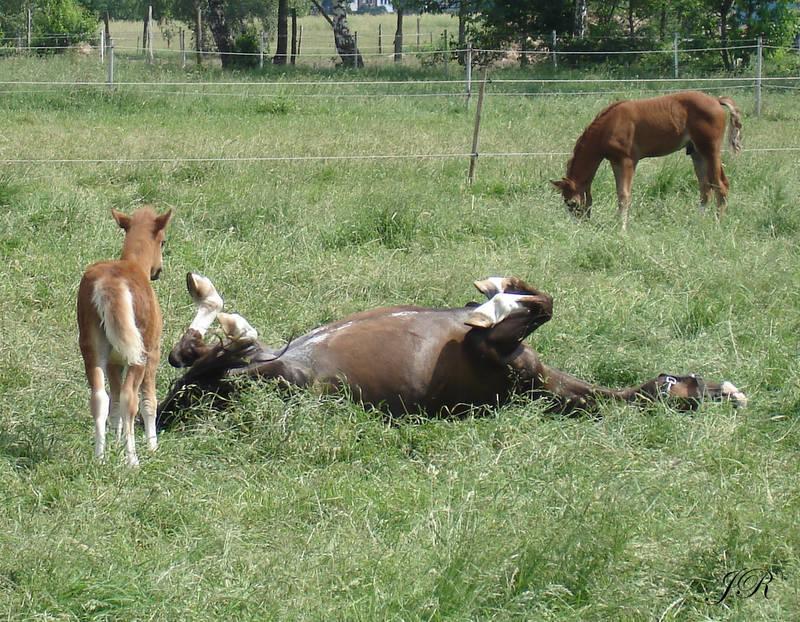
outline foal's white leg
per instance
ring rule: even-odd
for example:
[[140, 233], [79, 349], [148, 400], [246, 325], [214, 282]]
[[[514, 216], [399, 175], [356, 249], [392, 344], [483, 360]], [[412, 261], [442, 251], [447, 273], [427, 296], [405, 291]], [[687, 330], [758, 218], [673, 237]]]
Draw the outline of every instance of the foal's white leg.
[[195, 317], [189, 327], [198, 331], [202, 337], [211, 325], [218, 314], [222, 310], [224, 302], [211, 281], [207, 277], [194, 273], [187, 274], [187, 288], [191, 297], [195, 304], [197, 309]]
[[151, 451], [156, 451], [158, 445], [157, 440], [156, 419], [157, 403], [155, 381], [156, 372], [159, 358], [157, 350], [154, 355], [149, 355], [141, 387], [142, 397], [140, 408], [144, 425], [145, 436], [148, 446]]
[[104, 386], [103, 371], [97, 368], [96, 372], [100, 379], [100, 383], [92, 387], [92, 391], [90, 399], [90, 407], [94, 422], [95, 440], [95, 457], [99, 460], [103, 460], [105, 452], [106, 438], [106, 426], [109, 409], [109, 398]]
[[106, 366], [111, 396], [111, 402], [109, 407], [111, 423], [111, 428], [114, 439], [119, 443], [122, 439], [123, 432], [122, 421], [122, 412], [120, 406], [120, 395], [122, 379], [122, 375], [124, 371], [124, 367], [114, 364], [109, 364]]
[[144, 366], [131, 366], [128, 369], [120, 395], [120, 407], [123, 415], [126, 461], [129, 466], [139, 466], [139, 460], [136, 453], [134, 427], [135, 429], [135, 417], [137, 413], [139, 405], [139, 387], [141, 386], [144, 372]]
[[141, 412], [144, 424], [145, 437], [150, 451], [156, 451], [158, 447], [156, 425], [156, 402], [153, 396], [144, 393], [142, 397], [141, 406]]

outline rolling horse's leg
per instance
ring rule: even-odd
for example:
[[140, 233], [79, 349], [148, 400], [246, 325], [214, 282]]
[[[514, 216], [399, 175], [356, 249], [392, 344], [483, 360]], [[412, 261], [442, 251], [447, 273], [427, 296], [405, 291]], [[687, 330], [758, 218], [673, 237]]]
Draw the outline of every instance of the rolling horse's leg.
[[[474, 284], [490, 301], [476, 308], [468, 322], [474, 327], [467, 336], [466, 340], [476, 353], [508, 367], [517, 380], [518, 389], [554, 399], [558, 409], [564, 412], [590, 408], [600, 399], [609, 399], [636, 402], [650, 402], [660, 399], [667, 399], [679, 408], [695, 409], [704, 398], [716, 401], [730, 401], [736, 406], [745, 406], [748, 398], [730, 382], [717, 383], [707, 382], [693, 374], [685, 377], [663, 374], [637, 387], [615, 390], [595, 385], [543, 364], [535, 351], [521, 341], [552, 316], [552, 298], [535, 290], [521, 280], [514, 278], [492, 277]], [[495, 322], [489, 322], [487, 317], [492, 317]]]
[[[728, 381], [720, 383], [706, 382], [700, 377], [693, 374], [686, 376], [663, 374], [636, 387], [614, 390], [591, 384], [576, 377], [539, 363], [539, 377], [533, 380], [531, 387], [534, 394], [544, 394], [554, 398], [560, 411], [568, 412], [578, 409], [589, 409], [600, 400], [607, 399], [618, 400], [636, 403], [646, 403], [663, 400], [680, 409], [687, 410], [696, 409], [703, 400], [720, 401], [729, 401], [736, 407], [745, 407], [748, 399], [738, 388]], [[525, 359], [520, 359], [516, 364], [525, 367]], [[528, 361], [534, 360], [528, 356]]]
[[196, 307], [196, 314], [188, 329], [177, 344], [172, 348], [168, 360], [173, 367], [187, 367], [209, 352], [211, 347], [203, 344], [203, 337], [222, 309], [224, 303], [210, 279], [195, 273], [187, 273], [187, 289]]

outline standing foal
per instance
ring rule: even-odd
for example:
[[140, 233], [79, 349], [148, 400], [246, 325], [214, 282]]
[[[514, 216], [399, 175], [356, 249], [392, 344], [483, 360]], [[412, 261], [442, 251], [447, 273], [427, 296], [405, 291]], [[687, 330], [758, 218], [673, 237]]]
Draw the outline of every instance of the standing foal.
[[[112, 427], [118, 440], [125, 434], [127, 463], [131, 466], [138, 465], [134, 435], [134, 423], [139, 404], [139, 391], [142, 390], [142, 413], [147, 441], [151, 451], [157, 448], [155, 423], [156, 407], [155, 376], [160, 354], [162, 323], [161, 311], [150, 281], [158, 278], [162, 269], [162, 251], [165, 241], [165, 230], [173, 211], [158, 216], [151, 207], [143, 207], [129, 216], [112, 209], [111, 213], [119, 226], [126, 232], [120, 260], [95, 263], [87, 269], [80, 283], [77, 304], [79, 343], [91, 392], [90, 404], [95, 426], [95, 457], [102, 460], [105, 452], [106, 423], [110, 409]], [[111, 402], [105, 389], [105, 376], [107, 374], [111, 392]]]

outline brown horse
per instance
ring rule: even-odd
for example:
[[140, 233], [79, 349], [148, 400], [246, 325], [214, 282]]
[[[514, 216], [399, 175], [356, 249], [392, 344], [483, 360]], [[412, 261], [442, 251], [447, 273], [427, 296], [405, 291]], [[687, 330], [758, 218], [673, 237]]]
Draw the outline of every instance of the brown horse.
[[[126, 232], [120, 260], [95, 263], [87, 269], [79, 285], [77, 308], [80, 347], [91, 392], [90, 406], [95, 425], [95, 456], [102, 461], [105, 451], [106, 423], [110, 410], [112, 428], [118, 440], [125, 434], [127, 463], [132, 466], [138, 465], [134, 435], [134, 421], [139, 405], [139, 390], [143, 393], [142, 408], [146, 439], [151, 450], [157, 449], [155, 375], [159, 359], [162, 328], [162, 315], [157, 299], [149, 281], [157, 279], [162, 271], [162, 250], [165, 240], [165, 230], [173, 211], [158, 216], [151, 207], [144, 207], [129, 216], [112, 209], [112, 214], [118, 225]], [[111, 402], [105, 388], [106, 374], [110, 385]]]
[[733, 153], [738, 154], [741, 149], [741, 115], [733, 100], [726, 97], [717, 98], [697, 91], [687, 91], [649, 99], [616, 102], [601, 111], [576, 142], [572, 158], [568, 161], [566, 177], [551, 181], [561, 192], [570, 214], [579, 218], [589, 218], [592, 201], [591, 183], [602, 160], [608, 159], [613, 169], [623, 231], [627, 226], [628, 210], [634, 169], [641, 158], [665, 156], [686, 146], [686, 153], [691, 156], [700, 191], [701, 210], [705, 208], [713, 189], [716, 196], [717, 214], [720, 219], [724, 214], [729, 186], [722, 164], [720, 152], [726, 125], [725, 108], [730, 112], [728, 142]]
[[[703, 398], [731, 400], [736, 405], [744, 404], [747, 398], [730, 383], [706, 383], [696, 375], [681, 377], [664, 374], [637, 387], [615, 390], [599, 387], [545, 365], [523, 339], [552, 316], [552, 298], [515, 278], [491, 278], [474, 284], [490, 300], [482, 305], [439, 309], [405, 306], [383, 308], [359, 313], [318, 328], [289, 343], [280, 351], [258, 342], [256, 331], [240, 316], [220, 313], [223, 303], [210, 279], [189, 273], [186, 286], [199, 309], [194, 321], [169, 356], [172, 366], [191, 368], [175, 382], [159, 411], [159, 424], [166, 428], [180, 418], [180, 410], [195, 399], [198, 391], [226, 395], [234, 388], [236, 376], [278, 378], [288, 384], [324, 391], [343, 391], [358, 401], [397, 415], [418, 411], [459, 414], [476, 405], [500, 405], [520, 391], [535, 396], [548, 396], [563, 412], [590, 407], [600, 398], [640, 402], [663, 398], [676, 399], [679, 406], [694, 408]], [[214, 344], [205, 344], [202, 337], [217, 315], [227, 337]]]

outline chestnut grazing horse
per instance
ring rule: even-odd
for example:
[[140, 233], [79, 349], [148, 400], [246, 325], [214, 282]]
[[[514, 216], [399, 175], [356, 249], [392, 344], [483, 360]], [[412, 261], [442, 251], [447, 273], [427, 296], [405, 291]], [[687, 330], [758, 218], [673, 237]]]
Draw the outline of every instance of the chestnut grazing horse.
[[741, 151], [741, 115], [734, 101], [727, 97], [713, 97], [697, 91], [686, 91], [649, 99], [615, 102], [600, 112], [576, 142], [572, 158], [568, 161], [566, 176], [560, 180], [550, 180], [561, 192], [570, 214], [578, 218], [589, 218], [592, 202], [591, 183], [602, 160], [608, 159], [613, 169], [623, 231], [627, 226], [628, 211], [633, 174], [638, 161], [643, 158], [665, 156], [686, 146], [686, 153], [691, 156], [700, 191], [701, 211], [705, 208], [713, 189], [716, 196], [717, 214], [720, 219], [724, 215], [729, 187], [729, 183], [722, 166], [720, 151], [726, 127], [726, 108], [730, 114], [728, 125], [728, 145], [735, 155]]
[[[467, 412], [473, 405], [501, 405], [517, 393], [550, 397], [555, 408], [564, 412], [592, 407], [600, 398], [644, 402], [662, 398], [674, 399], [679, 408], [693, 408], [705, 398], [730, 401], [743, 406], [747, 398], [730, 382], [710, 383], [693, 374], [685, 377], [663, 374], [637, 387], [615, 390], [599, 387], [545, 365], [523, 339], [552, 316], [552, 298], [518, 279], [493, 277], [474, 284], [490, 300], [460, 308], [390, 307], [361, 312], [315, 329], [278, 350], [259, 343], [257, 333], [242, 316], [222, 313], [223, 301], [208, 278], [192, 273], [187, 275], [187, 288], [197, 307], [197, 316], [169, 356], [171, 365], [190, 369], [175, 381], [159, 410], [159, 426], [169, 427], [180, 420], [180, 411], [206, 391], [226, 398], [234, 389], [237, 376], [279, 378], [286, 384], [327, 392], [343, 391], [358, 401], [397, 416], [412, 412], [455, 414]], [[204, 344], [203, 336], [217, 316], [226, 336], [215, 343]]]
[[[162, 328], [161, 311], [150, 281], [158, 278], [162, 270], [162, 251], [165, 241], [165, 230], [173, 211], [158, 216], [152, 207], [143, 207], [129, 216], [112, 209], [111, 213], [117, 223], [126, 232], [120, 260], [95, 263], [87, 269], [79, 285], [77, 307], [80, 347], [91, 392], [90, 406], [95, 428], [95, 457], [103, 460], [106, 441], [106, 422], [110, 411], [112, 428], [118, 440], [125, 434], [127, 463], [132, 466], [138, 465], [134, 435], [134, 420], [138, 410], [140, 388], [142, 393], [142, 414], [147, 442], [151, 450], [157, 449], [155, 375], [159, 360]], [[105, 389], [106, 374], [111, 392], [111, 402]]]

